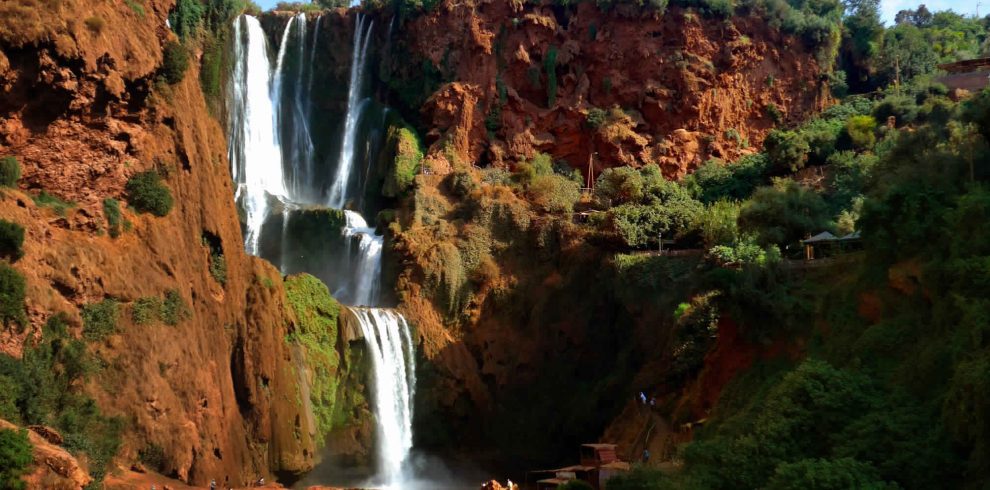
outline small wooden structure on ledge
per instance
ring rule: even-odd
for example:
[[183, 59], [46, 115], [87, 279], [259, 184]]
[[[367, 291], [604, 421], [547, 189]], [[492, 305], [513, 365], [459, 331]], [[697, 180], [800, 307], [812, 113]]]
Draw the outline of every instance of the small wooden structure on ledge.
[[[597, 490], [605, 490], [607, 486], [607, 481], [615, 475], [629, 471], [630, 467], [629, 463], [618, 460], [616, 444], [596, 443], [593, 444], [583, 444], [580, 448], [580, 464], [556, 469], [531, 471], [531, 475], [546, 475], [547, 477], [539, 479], [535, 482], [537, 490], [554, 490], [560, 485], [572, 480], [581, 480], [588, 483]], [[528, 483], [532, 480], [527, 477], [527, 488], [533, 488]]]

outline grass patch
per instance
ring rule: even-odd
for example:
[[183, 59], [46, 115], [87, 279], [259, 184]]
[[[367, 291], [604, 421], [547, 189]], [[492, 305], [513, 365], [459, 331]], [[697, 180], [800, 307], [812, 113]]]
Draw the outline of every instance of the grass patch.
[[135, 301], [131, 308], [132, 321], [138, 325], [147, 325], [160, 320], [163, 303], [161, 299], [154, 297], [142, 297]]
[[63, 217], [67, 216], [68, 210], [75, 207], [76, 203], [72, 201], [66, 201], [61, 199], [56, 196], [49, 194], [45, 191], [41, 191], [37, 196], [32, 196], [32, 199], [36, 206], [50, 208], [58, 215]]
[[103, 201], [103, 208], [108, 224], [108, 232], [111, 237], [114, 238], [118, 237], [121, 233], [122, 221], [123, 221], [119, 203], [116, 199], [108, 198]]

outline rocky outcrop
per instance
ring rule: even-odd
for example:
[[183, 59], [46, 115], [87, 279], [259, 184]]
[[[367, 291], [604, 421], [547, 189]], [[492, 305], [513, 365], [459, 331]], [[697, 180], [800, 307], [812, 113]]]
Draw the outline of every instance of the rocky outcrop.
[[[40, 488], [83, 489], [93, 480], [76, 458], [60, 446], [61, 436], [52, 429], [33, 425], [28, 432], [28, 439], [32, 447], [32, 454], [34, 462], [22, 478], [28, 488]], [[23, 430], [15, 425], [0, 418], [0, 429], [15, 430]]]
[[[278, 472], [302, 472], [313, 466], [317, 444], [300, 400], [300, 378], [285, 338], [297, 319], [287, 311], [281, 277], [272, 266], [244, 254], [221, 127], [207, 111], [194, 62], [182, 82], [171, 86], [156, 78], [164, 44], [175, 37], [164, 25], [173, 0], [118, 3], [72, 0], [28, 8], [30, 15], [0, 15], [0, 154], [17, 156], [24, 172], [17, 189], [0, 192], [0, 215], [25, 227], [24, 256], [13, 265], [26, 279], [29, 326], [22, 332], [12, 329], [0, 332], [3, 352], [18, 356], [22, 345], [39, 336], [41, 324], [60, 311], [69, 314], [73, 335], [80, 335], [82, 306], [112, 297], [122, 305], [116, 334], [88, 346], [106, 367], [86, 388], [104, 412], [128, 421], [117, 463], [126, 469], [147, 446], [162, 448], [161, 472], [186, 482], [203, 485], [211, 479], [239, 482]], [[162, 219], [128, 208], [124, 185], [131, 175], [156, 169], [175, 198], [175, 207]], [[176, 325], [136, 325], [131, 314], [134, 302], [143, 297], [159, 297], [174, 289], [189, 308], [189, 315]], [[121, 236], [110, 238], [103, 200], [120, 199], [124, 223]], [[217, 254], [225, 260], [225, 278], [210, 272]], [[62, 213], [39, 197], [42, 192], [66, 203]], [[19, 8], [6, 3], [0, 11]]]
[[759, 18], [704, 19], [699, 12], [670, 7], [664, 15], [625, 6], [605, 12], [589, 1], [569, 7], [497, 0], [473, 2], [445, 1], [434, 11], [403, 24], [394, 42], [390, 85], [405, 94], [431, 75], [420, 66], [436, 67], [435, 89], [420, 110], [430, 150], [426, 161], [438, 172], [448, 172], [453, 157], [467, 163], [510, 165], [542, 151], [585, 172], [591, 158], [597, 174], [604, 167], [658, 163], [669, 178], [680, 177], [710, 157], [732, 160], [758, 147], [777, 119], [798, 120], [825, 103], [826, 91], [813, 56], [798, 39], [782, 35]]

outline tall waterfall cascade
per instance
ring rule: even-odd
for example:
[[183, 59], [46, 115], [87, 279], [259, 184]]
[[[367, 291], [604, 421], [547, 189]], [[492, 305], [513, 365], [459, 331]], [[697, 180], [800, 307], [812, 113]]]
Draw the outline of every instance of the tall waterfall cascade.
[[[313, 29], [308, 29], [308, 18], [302, 12], [289, 19], [280, 37], [280, 44], [272, 54], [258, 19], [248, 15], [240, 16], [234, 23], [234, 65], [228, 90], [230, 163], [237, 188], [236, 197], [245, 214], [245, 249], [253, 255], [261, 255], [260, 241], [267, 218], [281, 215], [281, 242], [294, 239], [288, 234], [291, 210], [305, 206], [324, 205], [344, 211], [345, 225], [341, 231], [346, 246], [342, 286], [333, 293], [349, 309], [360, 326], [368, 349], [373, 376], [371, 391], [372, 407], [376, 417], [377, 475], [372, 484], [400, 488], [407, 475], [404, 471], [412, 445], [412, 402], [415, 391], [414, 349], [410, 327], [398, 311], [382, 307], [381, 288], [383, 237], [353, 208], [363, 191], [354, 181], [367, 179], [368, 169], [360, 169], [356, 149], [368, 144], [360, 139], [358, 128], [365, 108], [372, 102], [364, 94], [367, 57], [374, 26], [371, 19], [356, 13], [347, 102], [340, 139], [340, 148], [327, 190], [314, 183], [319, 174], [311, 131], [312, 96], [322, 88], [314, 81], [321, 17], [315, 18]], [[286, 257], [266, 257], [285, 264]]]

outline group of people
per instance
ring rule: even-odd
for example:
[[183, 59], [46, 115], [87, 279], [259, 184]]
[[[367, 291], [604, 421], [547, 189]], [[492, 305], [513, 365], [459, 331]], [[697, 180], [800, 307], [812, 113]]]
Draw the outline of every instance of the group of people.
[[656, 408], [656, 397], [650, 397], [648, 401], [645, 393], [641, 391], [639, 394], [639, 400], [642, 405], [645, 406], [648, 404], [651, 408]]

